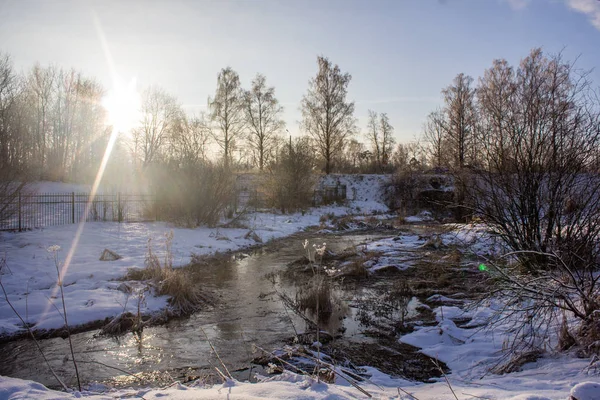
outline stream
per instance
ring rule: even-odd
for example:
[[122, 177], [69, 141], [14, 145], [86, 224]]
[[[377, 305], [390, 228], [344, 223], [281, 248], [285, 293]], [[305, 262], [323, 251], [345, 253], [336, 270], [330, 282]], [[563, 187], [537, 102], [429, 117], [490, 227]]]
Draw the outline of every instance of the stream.
[[[128, 333], [118, 337], [100, 336], [97, 330], [72, 335], [81, 380], [86, 383], [97, 382], [119, 387], [144, 384], [165, 385], [176, 379], [187, 381], [210, 374], [214, 376], [215, 367], [223, 368], [212, 347], [235, 378], [242, 380], [250, 379], [252, 372], [262, 371], [260, 366], [251, 366], [251, 360], [262, 353], [254, 351], [254, 344], [268, 351], [280, 348], [293, 337], [295, 330], [302, 333], [307, 326], [304, 321], [285, 307], [274, 288], [294, 299], [299, 278], [285, 278], [289, 263], [302, 258], [304, 251], [301, 238], [290, 237], [247, 254], [237, 253], [231, 261], [223, 264], [197, 266], [200, 284], [216, 298], [216, 304], [209, 309], [194, 314], [188, 318], [170, 320], [164, 325], [144, 328], [141, 334]], [[49, 371], [32, 340], [17, 340], [0, 345], [3, 361], [0, 365], [0, 374], [25, 379], [33, 379], [50, 387], [57, 387], [56, 381]], [[366, 289], [355, 283], [335, 287], [344, 305], [330, 318], [331, 326], [326, 326], [328, 331], [343, 332], [340, 341], [346, 341], [348, 346], [373, 342], [373, 338], [362, 333], [361, 323], [365, 314], [357, 311], [355, 301]], [[67, 340], [60, 338], [40, 340], [42, 349], [56, 373], [69, 385], [76, 386], [76, 379]], [[349, 247], [395, 234], [389, 231], [311, 237], [310, 244], [327, 242], [327, 249], [337, 253]], [[134, 373], [145, 382], [123, 372]]]

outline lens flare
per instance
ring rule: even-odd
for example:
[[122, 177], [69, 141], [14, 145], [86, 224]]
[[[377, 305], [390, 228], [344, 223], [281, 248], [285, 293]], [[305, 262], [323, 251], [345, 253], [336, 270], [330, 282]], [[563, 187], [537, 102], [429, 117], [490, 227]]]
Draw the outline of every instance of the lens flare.
[[118, 132], [126, 132], [132, 129], [138, 123], [140, 114], [140, 107], [141, 103], [139, 94], [136, 89], [136, 82], [135, 78], [130, 81], [128, 85], [124, 86], [116, 82], [114, 87], [103, 99], [102, 103], [108, 114], [108, 123], [113, 126], [113, 129]]
[[[127, 87], [123, 87], [120, 83], [104, 34], [97, 16], [93, 13], [92, 15], [99, 39], [103, 48], [107, 63], [112, 75], [113, 85], [113, 89], [103, 101], [104, 105], [109, 113], [109, 122], [114, 125], [98, 171], [95, 178], [84, 212], [79, 221], [75, 235], [62, 266], [58, 265], [60, 270], [56, 287], [54, 289], [50, 298], [55, 298], [58, 291], [63, 282], [66, 275], [71, 264], [85, 225], [87, 215], [89, 215], [93, 202], [115, 143], [121, 130], [128, 129], [136, 117], [139, 106], [139, 96], [137, 96], [135, 89], [135, 80], [132, 80]], [[59, 259], [57, 254], [58, 248], [51, 247], [49, 251], [53, 253], [55, 262], [59, 264]], [[47, 314], [51, 305], [50, 301], [44, 313]]]

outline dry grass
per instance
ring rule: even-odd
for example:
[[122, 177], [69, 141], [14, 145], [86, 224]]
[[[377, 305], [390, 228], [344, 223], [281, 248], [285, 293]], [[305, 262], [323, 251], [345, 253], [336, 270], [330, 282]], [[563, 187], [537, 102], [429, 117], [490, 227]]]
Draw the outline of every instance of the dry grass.
[[169, 303], [175, 315], [188, 315], [200, 309], [200, 307], [208, 302], [208, 296], [205, 295], [191, 276], [189, 269], [185, 268], [174, 269], [172, 265], [173, 257], [171, 247], [173, 236], [173, 232], [165, 234], [165, 256], [161, 259], [152, 249], [151, 241], [149, 239], [144, 269], [130, 269], [125, 279], [129, 280], [150, 281], [155, 288], [155, 293], [160, 296], [164, 295], [169, 296]]
[[200, 309], [202, 305], [208, 303], [208, 298], [190, 277], [187, 269], [172, 269], [166, 271], [164, 278], [161, 282], [157, 294], [170, 296], [169, 302], [172, 308], [180, 315], [188, 315]]
[[513, 354], [511, 358], [506, 362], [495, 367], [491, 371], [492, 373], [500, 375], [521, 371], [523, 366], [528, 363], [536, 362], [543, 354], [542, 350], [534, 349], [534, 350], [518, 353]]
[[355, 261], [351, 262], [343, 267], [340, 272], [339, 276], [353, 277], [358, 278], [367, 278], [369, 274], [368, 270], [365, 266], [365, 259], [360, 259]]
[[565, 351], [577, 344], [576, 340], [570, 332], [568, 322], [565, 314], [563, 311], [563, 319], [559, 330], [558, 341], [558, 347], [560, 351]]
[[133, 314], [129, 312], [125, 312], [112, 319], [110, 322], [101, 329], [101, 333], [106, 335], [117, 336], [130, 331], [137, 331], [142, 327], [138, 326], [140, 322], [138, 318]]
[[582, 323], [575, 332], [576, 339], [573, 339], [580, 348], [579, 352], [583, 355], [587, 357], [593, 354], [600, 355], [600, 317], [599, 319], [596, 312], [589, 320]]
[[296, 294], [296, 304], [298, 309], [311, 312], [318, 316], [321, 319], [325, 320], [330, 316], [333, 311], [332, 291], [331, 286], [327, 278], [321, 275], [315, 275]]

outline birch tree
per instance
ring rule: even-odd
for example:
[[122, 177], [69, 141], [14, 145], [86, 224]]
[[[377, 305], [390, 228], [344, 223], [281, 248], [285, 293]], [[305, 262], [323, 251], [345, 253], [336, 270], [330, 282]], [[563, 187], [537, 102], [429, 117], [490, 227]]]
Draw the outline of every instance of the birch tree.
[[254, 163], [262, 173], [264, 167], [275, 144], [274, 137], [286, 126], [281, 117], [283, 110], [275, 96], [275, 91], [274, 87], [267, 87], [265, 75], [257, 74], [252, 83], [252, 87], [249, 91], [244, 91], [244, 109], [248, 130], [249, 130], [247, 139], [250, 149], [253, 154]]
[[356, 130], [356, 121], [354, 117], [354, 103], [347, 100], [348, 87], [352, 76], [348, 73], [342, 73], [338, 65], [333, 65], [331, 61], [320, 55], [317, 60], [319, 70], [316, 76], [310, 80], [307, 94], [303, 98], [301, 104], [302, 118], [302, 127], [314, 141], [317, 149], [325, 164], [325, 173], [329, 174], [332, 170], [332, 160], [342, 151], [345, 140], [351, 136]]
[[237, 142], [243, 135], [246, 124], [244, 108], [244, 95], [241, 86], [239, 76], [230, 66], [221, 70], [218, 76], [217, 83], [217, 88], [214, 97], [208, 99], [208, 104], [211, 119], [214, 125], [213, 134], [214, 139], [221, 148], [223, 152], [223, 158], [224, 164], [227, 168], [232, 160], [234, 150]]
[[134, 153], [139, 159], [143, 168], [156, 161], [159, 161], [169, 141], [170, 137], [176, 128], [182, 115], [182, 111], [175, 97], [167, 93], [162, 89], [155, 87], [151, 87], [142, 92], [142, 100], [141, 109], [142, 115], [141, 126], [133, 130]]

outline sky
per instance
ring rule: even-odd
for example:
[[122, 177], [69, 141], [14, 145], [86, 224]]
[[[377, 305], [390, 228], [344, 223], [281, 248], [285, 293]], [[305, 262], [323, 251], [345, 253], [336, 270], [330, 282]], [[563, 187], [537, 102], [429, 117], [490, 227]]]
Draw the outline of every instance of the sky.
[[420, 134], [427, 114], [441, 105], [441, 89], [449, 85], [455, 75], [462, 72], [477, 78], [498, 58], [505, 58], [514, 66], [536, 46], [550, 53], [563, 52], [567, 60], [577, 60], [578, 67], [589, 71], [596, 87], [600, 85], [600, 0], [595, 0], [214, 0], [122, 0], [0, 0], [0, 51], [10, 54], [17, 70], [26, 72], [36, 63], [76, 69], [99, 80], [108, 91], [114, 86], [110, 58], [121, 85], [135, 80], [138, 90], [153, 84], [174, 95], [189, 114], [205, 111], [208, 97], [214, 94], [219, 69], [229, 66], [239, 73], [243, 86], [249, 89], [252, 78], [258, 73], [264, 74], [285, 109], [284, 116], [290, 134], [300, 134], [300, 101], [317, 69], [316, 56], [323, 55], [352, 75], [348, 97], [356, 103], [356, 116], [363, 131], [369, 110], [388, 113], [398, 141], [407, 143]]

